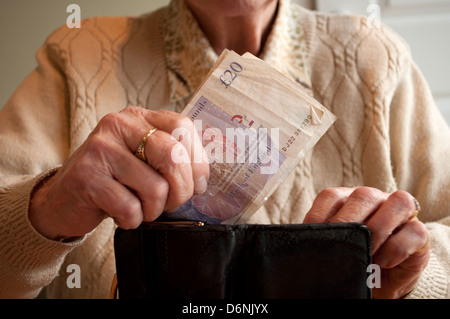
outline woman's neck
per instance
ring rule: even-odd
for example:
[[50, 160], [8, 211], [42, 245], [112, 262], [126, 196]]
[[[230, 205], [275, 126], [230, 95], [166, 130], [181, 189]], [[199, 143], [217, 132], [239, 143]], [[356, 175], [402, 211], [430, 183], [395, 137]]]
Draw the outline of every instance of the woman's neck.
[[253, 10], [240, 10], [235, 8], [221, 12], [219, 7], [195, 5], [195, 1], [188, 1], [188, 6], [192, 12], [216, 53], [219, 54], [225, 49], [229, 49], [241, 54], [248, 52], [258, 56], [264, 47], [267, 38], [271, 30], [276, 14], [278, 1], [265, 1], [264, 4]]

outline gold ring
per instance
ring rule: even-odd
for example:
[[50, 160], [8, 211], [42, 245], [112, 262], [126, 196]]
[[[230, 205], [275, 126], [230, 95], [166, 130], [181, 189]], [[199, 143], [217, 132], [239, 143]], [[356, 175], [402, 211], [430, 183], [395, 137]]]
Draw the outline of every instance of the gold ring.
[[420, 211], [419, 210], [415, 210], [413, 213], [413, 217], [412, 215], [408, 220], [408, 221], [412, 221], [413, 219], [417, 217]]
[[415, 253], [419, 253], [423, 251], [429, 246], [430, 242], [429, 238], [428, 240], [424, 246], [415, 252]]
[[145, 148], [147, 141], [152, 134], [158, 129], [154, 128], [150, 130], [149, 130], [145, 136], [143, 138], [140, 144], [134, 154], [135, 154], [136, 157], [145, 162], [147, 161], [145, 154]]

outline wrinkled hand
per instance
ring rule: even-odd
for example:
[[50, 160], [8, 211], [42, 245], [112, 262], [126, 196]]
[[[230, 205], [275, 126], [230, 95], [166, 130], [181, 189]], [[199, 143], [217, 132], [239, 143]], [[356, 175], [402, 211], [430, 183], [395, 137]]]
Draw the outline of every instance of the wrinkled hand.
[[[118, 226], [127, 229], [138, 227], [142, 221], [154, 221], [164, 210], [170, 211], [175, 209], [197, 193], [205, 192], [209, 175], [209, 163], [201, 142], [192, 122], [187, 118], [174, 112], [164, 111], [152, 111], [136, 107], [129, 107], [119, 113], [108, 114], [101, 120], [85, 142], [50, 179], [37, 190], [32, 197], [29, 214], [31, 223], [42, 234], [51, 239], [82, 236], [95, 229], [104, 218], [112, 217]], [[153, 128], [158, 128], [147, 140], [145, 148], [147, 163], [137, 158], [134, 154], [144, 136]], [[177, 139], [172, 136], [173, 130], [183, 128], [185, 135]]]
[[429, 244], [429, 234], [425, 226], [415, 215], [416, 205], [413, 197], [408, 192], [400, 191], [389, 194], [373, 188], [360, 187], [358, 188], [332, 188], [324, 190], [318, 195], [305, 218], [304, 223], [351, 222], [358, 222], [365, 223], [369, 228], [372, 234], [372, 244], [373, 263], [379, 265], [381, 269], [381, 287], [372, 289], [374, 298], [402, 298], [413, 289], [419, 279], [421, 273], [428, 263], [430, 249]]

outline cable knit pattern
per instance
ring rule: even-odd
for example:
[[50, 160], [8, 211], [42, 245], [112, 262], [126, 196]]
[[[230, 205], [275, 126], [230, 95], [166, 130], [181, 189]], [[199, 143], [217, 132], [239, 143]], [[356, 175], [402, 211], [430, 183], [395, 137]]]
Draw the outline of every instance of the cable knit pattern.
[[[47, 40], [37, 54], [39, 66], [21, 85], [0, 113], [0, 289], [0, 297], [31, 298], [51, 282], [47, 289], [48, 296], [55, 298], [107, 298], [115, 269], [113, 245], [114, 223], [106, 219], [94, 232], [74, 243], [68, 244], [49, 241], [36, 232], [28, 220], [29, 199], [36, 184], [55, 172], [65, 159], [81, 145], [104, 114], [119, 111], [128, 105], [137, 105], [151, 109], [181, 110], [217, 57], [182, 0], [173, 0], [169, 7], [138, 17], [92, 18], [83, 21], [81, 29], [58, 28]], [[305, 87], [313, 96], [339, 117], [335, 124], [252, 218], [251, 223], [301, 223], [318, 192], [327, 187], [367, 185], [389, 192], [401, 189], [409, 191], [420, 201], [423, 211], [419, 217], [426, 223], [432, 238], [432, 257], [417, 286], [407, 298], [450, 298], [450, 206], [450, 173], [448, 162], [450, 155], [450, 134], [448, 126], [435, 106], [426, 83], [412, 60], [408, 47], [397, 35], [387, 28], [370, 28], [365, 17], [326, 14], [308, 11], [286, 0], [281, 0], [276, 20], [261, 57]], [[82, 276], [80, 289], [66, 287], [68, 264], [79, 264]]]

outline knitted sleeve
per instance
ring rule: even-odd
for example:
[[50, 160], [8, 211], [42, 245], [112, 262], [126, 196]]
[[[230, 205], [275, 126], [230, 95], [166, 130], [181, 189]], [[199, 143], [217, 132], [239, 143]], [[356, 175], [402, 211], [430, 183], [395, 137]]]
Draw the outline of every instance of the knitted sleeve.
[[390, 134], [392, 167], [399, 189], [407, 190], [417, 198], [420, 203], [422, 211], [418, 217], [426, 224], [431, 236], [431, 254], [429, 262], [416, 288], [409, 294], [407, 298], [450, 298], [450, 168], [449, 164], [450, 152], [450, 131], [448, 125], [436, 107], [427, 84], [419, 70], [412, 60], [409, 54], [402, 65], [398, 83], [391, 100], [389, 130]]
[[50, 283], [56, 275], [66, 255], [84, 240], [71, 243], [61, 243], [49, 240], [35, 230], [28, 219], [28, 208], [33, 189], [41, 181], [54, 173], [67, 157], [69, 150], [69, 127], [68, 95], [64, 76], [60, 69], [55, 49], [45, 44], [37, 53], [38, 66], [23, 82], [0, 112], [0, 283], [0, 298], [31, 298], [36, 296], [44, 286]]

